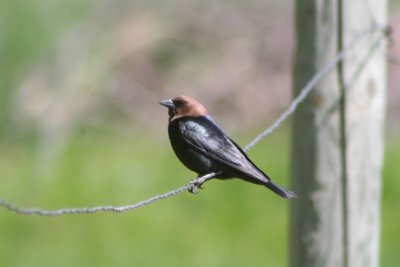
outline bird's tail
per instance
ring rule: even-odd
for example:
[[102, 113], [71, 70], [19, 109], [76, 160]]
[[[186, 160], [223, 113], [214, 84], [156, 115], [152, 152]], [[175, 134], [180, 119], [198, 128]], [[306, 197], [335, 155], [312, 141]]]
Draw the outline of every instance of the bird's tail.
[[286, 189], [275, 184], [271, 181], [266, 182], [268, 183], [264, 183], [264, 185], [275, 193], [284, 198], [289, 199], [297, 197], [298, 196], [294, 193]]

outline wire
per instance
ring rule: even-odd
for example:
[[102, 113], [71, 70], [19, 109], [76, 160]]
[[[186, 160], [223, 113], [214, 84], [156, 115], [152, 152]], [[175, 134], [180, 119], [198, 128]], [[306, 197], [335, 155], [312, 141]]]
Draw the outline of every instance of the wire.
[[[195, 193], [202, 184], [208, 180], [220, 174], [215, 172], [198, 177], [182, 187], [172, 190], [166, 193], [154, 196], [146, 200], [140, 201], [132, 205], [118, 206], [98, 206], [86, 208], [67, 208], [52, 210], [45, 210], [37, 208], [30, 208], [20, 207], [0, 198], [0, 206], [11, 212], [22, 215], [35, 215], [52, 217], [71, 214], [90, 214], [102, 212], [109, 212], [120, 213], [134, 210], [149, 205], [158, 201], [173, 197], [185, 191], [189, 191]], [[387, 37], [388, 28], [381, 26], [376, 26], [359, 33], [349, 44], [336, 54], [334, 58], [314, 75], [312, 78], [292, 102], [287, 110], [269, 127], [251, 141], [243, 150], [247, 151], [253, 147], [265, 137], [270, 134], [284, 122], [290, 115], [294, 113], [300, 103], [302, 103], [318, 82], [334, 69], [339, 62], [342, 61], [361, 39], [367, 35], [374, 32], [384, 32], [383, 38]]]
[[296, 98], [292, 102], [288, 109], [268, 128], [260, 134], [253, 139], [244, 149], [246, 151], [250, 149], [255, 145], [262, 139], [271, 133], [296, 110], [299, 104], [302, 103], [319, 81], [334, 69], [339, 62], [342, 61], [360, 40], [362, 38], [371, 33], [379, 31], [386, 33], [387, 27], [378, 26], [374, 26], [374, 27], [359, 33], [350, 43], [336, 54], [334, 58], [315, 74], [312, 78], [300, 92]]

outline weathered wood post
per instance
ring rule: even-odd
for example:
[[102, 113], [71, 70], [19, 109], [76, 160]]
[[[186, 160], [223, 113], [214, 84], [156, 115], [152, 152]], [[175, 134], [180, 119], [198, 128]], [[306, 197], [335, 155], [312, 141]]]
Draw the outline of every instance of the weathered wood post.
[[[332, 72], [318, 84], [313, 92], [295, 113], [293, 132], [292, 165], [292, 187], [299, 197], [291, 203], [291, 234], [290, 261], [292, 267], [339, 267], [377, 267], [379, 260], [380, 194], [381, 181], [380, 176], [382, 161], [384, 116], [385, 118], [386, 54], [385, 41], [376, 41], [383, 33], [375, 32], [364, 37], [344, 61]], [[386, 0], [296, 0], [296, 21], [295, 22], [297, 42], [294, 71], [294, 94], [298, 93], [315, 72], [330, 61], [338, 51], [356, 35], [376, 25], [386, 25]]]

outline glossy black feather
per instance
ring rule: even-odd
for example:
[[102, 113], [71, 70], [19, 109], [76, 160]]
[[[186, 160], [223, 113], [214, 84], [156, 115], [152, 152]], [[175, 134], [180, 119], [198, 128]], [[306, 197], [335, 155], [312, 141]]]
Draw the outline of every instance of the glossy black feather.
[[295, 194], [272, 183], [269, 177], [264, 173], [251, 161], [243, 150], [220, 129], [209, 115], [195, 117], [185, 116], [170, 121], [168, 129], [170, 141], [174, 151], [177, 156], [185, 166], [201, 175], [222, 170], [222, 174], [216, 178], [230, 178], [237, 177], [256, 184], [262, 184], [281, 196], [287, 198], [295, 197]]

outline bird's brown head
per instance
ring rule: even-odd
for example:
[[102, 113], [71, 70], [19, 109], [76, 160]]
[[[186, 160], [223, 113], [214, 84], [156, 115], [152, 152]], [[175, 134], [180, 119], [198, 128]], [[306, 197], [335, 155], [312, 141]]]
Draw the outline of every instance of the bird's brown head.
[[170, 121], [183, 117], [187, 116], [194, 117], [198, 117], [207, 114], [207, 111], [205, 107], [193, 98], [186, 96], [178, 96], [171, 99], [165, 100], [160, 102], [160, 104], [168, 108], [169, 119]]

